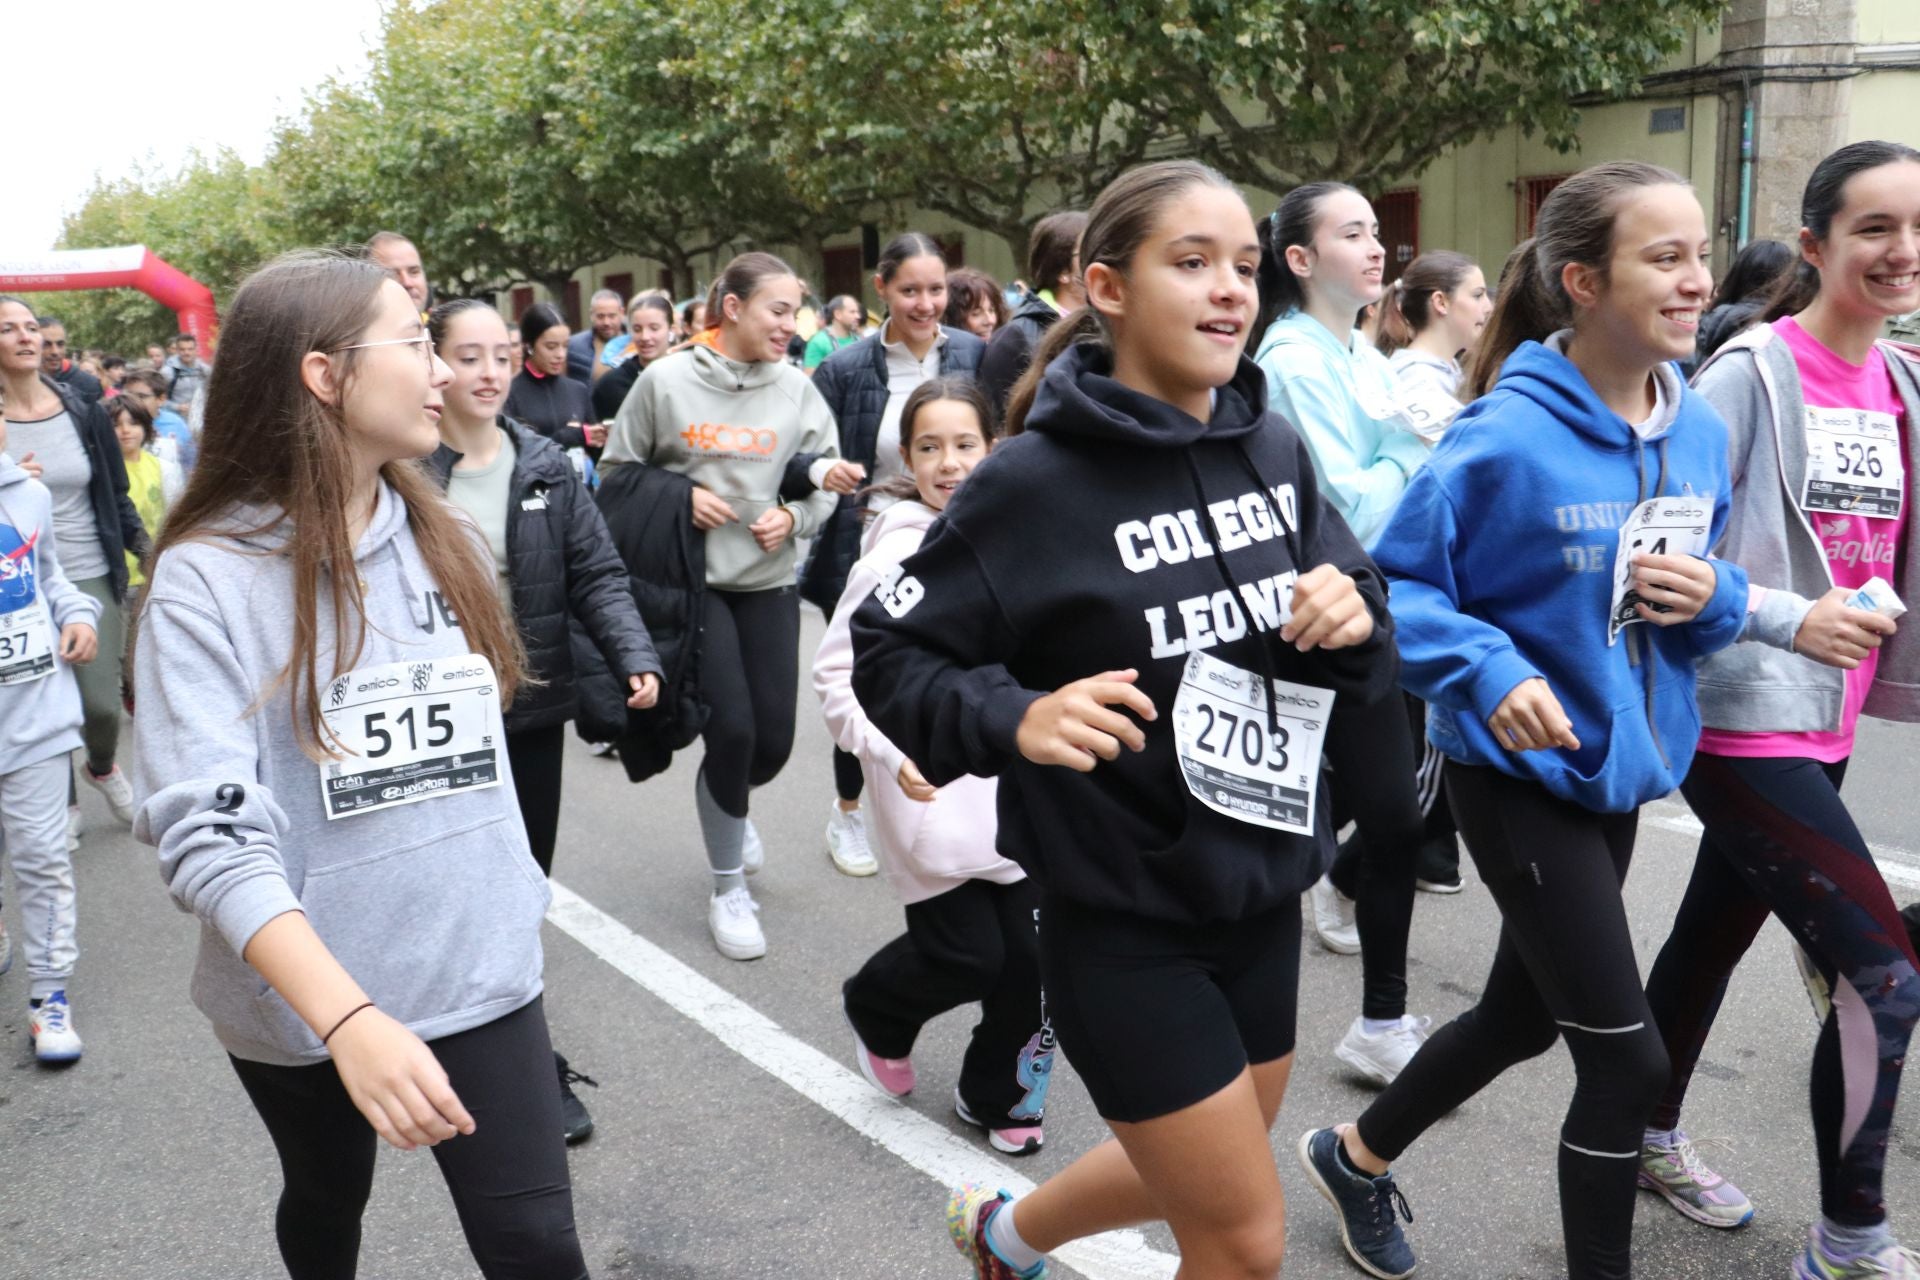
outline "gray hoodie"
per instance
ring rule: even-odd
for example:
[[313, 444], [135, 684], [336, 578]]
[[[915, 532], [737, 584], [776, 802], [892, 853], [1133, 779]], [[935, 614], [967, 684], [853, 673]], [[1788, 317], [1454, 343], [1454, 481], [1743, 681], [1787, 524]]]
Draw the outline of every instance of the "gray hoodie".
[[[528, 847], [501, 738], [493, 743], [502, 784], [329, 819], [322, 799], [323, 769], [297, 745], [285, 686], [268, 693], [289, 658], [294, 610], [284, 523], [265, 534], [214, 536], [177, 545], [162, 556], [153, 572], [134, 656], [139, 712], [133, 723], [137, 838], [158, 847], [161, 873], [176, 903], [203, 922], [192, 994], [226, 1048], [240, 1059], [298, 1066], [328, 1059], [317, 1037], [241, 957], [255, 931], [280, 914], [301, 909], [332, 953], [384, 1011], [428, 1041], [490, 1022], [530, 1002], [541, 991], [540, 925], [550, 894]], [[459, 657], [470, 650], [427, 569], [396, 493], [383, 485], [375, 515], [354, 553], [371, 623], [355, 672], [388, 663]], [[220, 525], [236, 532], [274, 521], [278, 511], [242, 507]], [[320, 671], [332, 671], [331, 630], [322, 604]]]
[[[830, 408], [804, 372], [782, 362], [739, 363], [702, 344], [649, 364], [623, 403], [607, 440], [602, 465], [641, 462], [678, 472], [728, 501], [740, 519], [706, 534], [707, 585], [727, 591], [754, 591], [790, 585], [795, 577], [795, 541], [813, 535], [837, 506], [838, 495], [817, 489], [801, 501], [781, 503], [779, 489], [788, 461], [796, 452], [838, 458], [838, 426]], [[768, 509], [782, 504], [794, 515], [794, 534], [772, 553], [763, 552], [747, 527]]]
[[[1728, 423], [1733, 502], [1725, 534], [1713, 554], [1746, 569], [1751, 585], [1767, 589], [1740, 642], [1713, 655], [1699, 664], [1697, 688], [1702, 721], [1705, 727], [1744, 732], [1836, 732], [1842, 721], [1846, 673], [1790, 651], [1790, 645], [1814, 603], [1834, 585], [1825, 552], [1799, 504], [1806, 474], [1805, 407], [1798, 369], [1788, 344], [1762, 323], [1725, 342], [1695, 376], [1694, 386]], [[1920, 642], [1915, 639], [1917, 615], [1910, 615], [1883, 648], [1863, 712], [1883, 719], [1920, 722]], [[1920, 348], [1879, 342], [1905, 409], [1909, 503], [1914, 478], [1920, 475]], [[1920, 518], [1910, 507], [1906, 514], [1895, 592], [1911, 609], [1920, 598]]]
[[60, 628], [74, 622], [99, 628], [100, 604], [71, 584], [61, 566], [56, 548], [50, 492], [5, 454], [0, 454], [0, 668], [19, 665], [28, 625], [15, 625], [16, 611], [36, 610], [44, 600], [49, 625], [31, 630], [37, 656], [50, 641], [47, 674], [0, 685], [0, 776], [81, 747], [82, 706], [73, 672], [57, 651]]

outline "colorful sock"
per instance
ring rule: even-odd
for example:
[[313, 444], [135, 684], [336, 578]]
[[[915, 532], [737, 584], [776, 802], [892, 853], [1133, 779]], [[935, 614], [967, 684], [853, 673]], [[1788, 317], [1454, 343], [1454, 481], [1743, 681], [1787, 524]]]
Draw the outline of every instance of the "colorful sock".
[[1643, 1146], [1655, 1146], [1669, 1148], [1676, 1146], [1682, 1135], [1682, 1131], [1676, 1128], [1670, 1130], [1647, 1128], [1643, 1135]]
[[1873, 1254], [1896, 1242], [1885, 1220], [1872, 1225], [1856, 1226], [1836, 1223], [1829, 1218], [1822, 1217], [1818, 1230], [1822, 1249], [1831, 1256], [1847, 1258]]
[[1027, 1245], [1019, 1236], [1014, 1221], [1015, 1202], [1008, 1201], [989, 1218], [985, 1233], [987, 1242], [992, 1251], [1016, 1271], [1024, 1273], [1033, 1270], [1043, 1261], [1045, 1255]]

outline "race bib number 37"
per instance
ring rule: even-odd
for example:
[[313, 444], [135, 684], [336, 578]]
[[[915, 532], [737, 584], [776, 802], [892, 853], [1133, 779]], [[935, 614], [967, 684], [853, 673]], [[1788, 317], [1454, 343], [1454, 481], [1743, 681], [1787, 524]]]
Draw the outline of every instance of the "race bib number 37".
[[1313, 835], [1315, 802], [1322, 748], [1334, 701], [1332, 691], [1275, 680], [1273, 686], [1280, 728], [1270, 731], [1267, 700], [1260, 676], [1199, 652], [1188, 657], [1174, 708], [1173, 725], [1180, 766], [1190, 793], [1207, 807], [1240, 821], [1305, 835]]
[[334, 680], [323, 696], [325, 722], [347, 757], [324, 764], [321, 781], [323, 804], [329, 820], [499, 785], [505, 744], [497, 683], [491, 665], [483, 656], [472, 655], [393, 663], [360, 669]]

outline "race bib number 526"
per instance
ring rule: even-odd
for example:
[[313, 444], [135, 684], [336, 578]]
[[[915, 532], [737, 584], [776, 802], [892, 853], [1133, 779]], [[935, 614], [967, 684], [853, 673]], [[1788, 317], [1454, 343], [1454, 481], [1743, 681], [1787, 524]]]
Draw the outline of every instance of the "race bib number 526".
[[326, 817], [331, 820], [501, 784], [500, 756], [505, 744], [497, 684], [491, 664], [482, 656], [469, 654], [456, 657], [393, 663], [360, 669], [335, 679], [324, 696], [324, 719], [336, 743], [349, 754], [323, 766], [321, 784]]

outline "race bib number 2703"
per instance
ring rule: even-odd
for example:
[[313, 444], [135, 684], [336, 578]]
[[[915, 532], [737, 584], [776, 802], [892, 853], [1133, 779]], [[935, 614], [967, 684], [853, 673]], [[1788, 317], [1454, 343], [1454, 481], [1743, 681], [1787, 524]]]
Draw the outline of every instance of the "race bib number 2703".
[[385, 664], [356, 670], [331, 682], [323, 698], [325, 723], [346, 758], [328, 762], [322, 769], [321, 786], [326, 817], [330, 820], [500, 785], [505, 743], [497, 682], [491, 665], [482, 655], [471, 655]]

